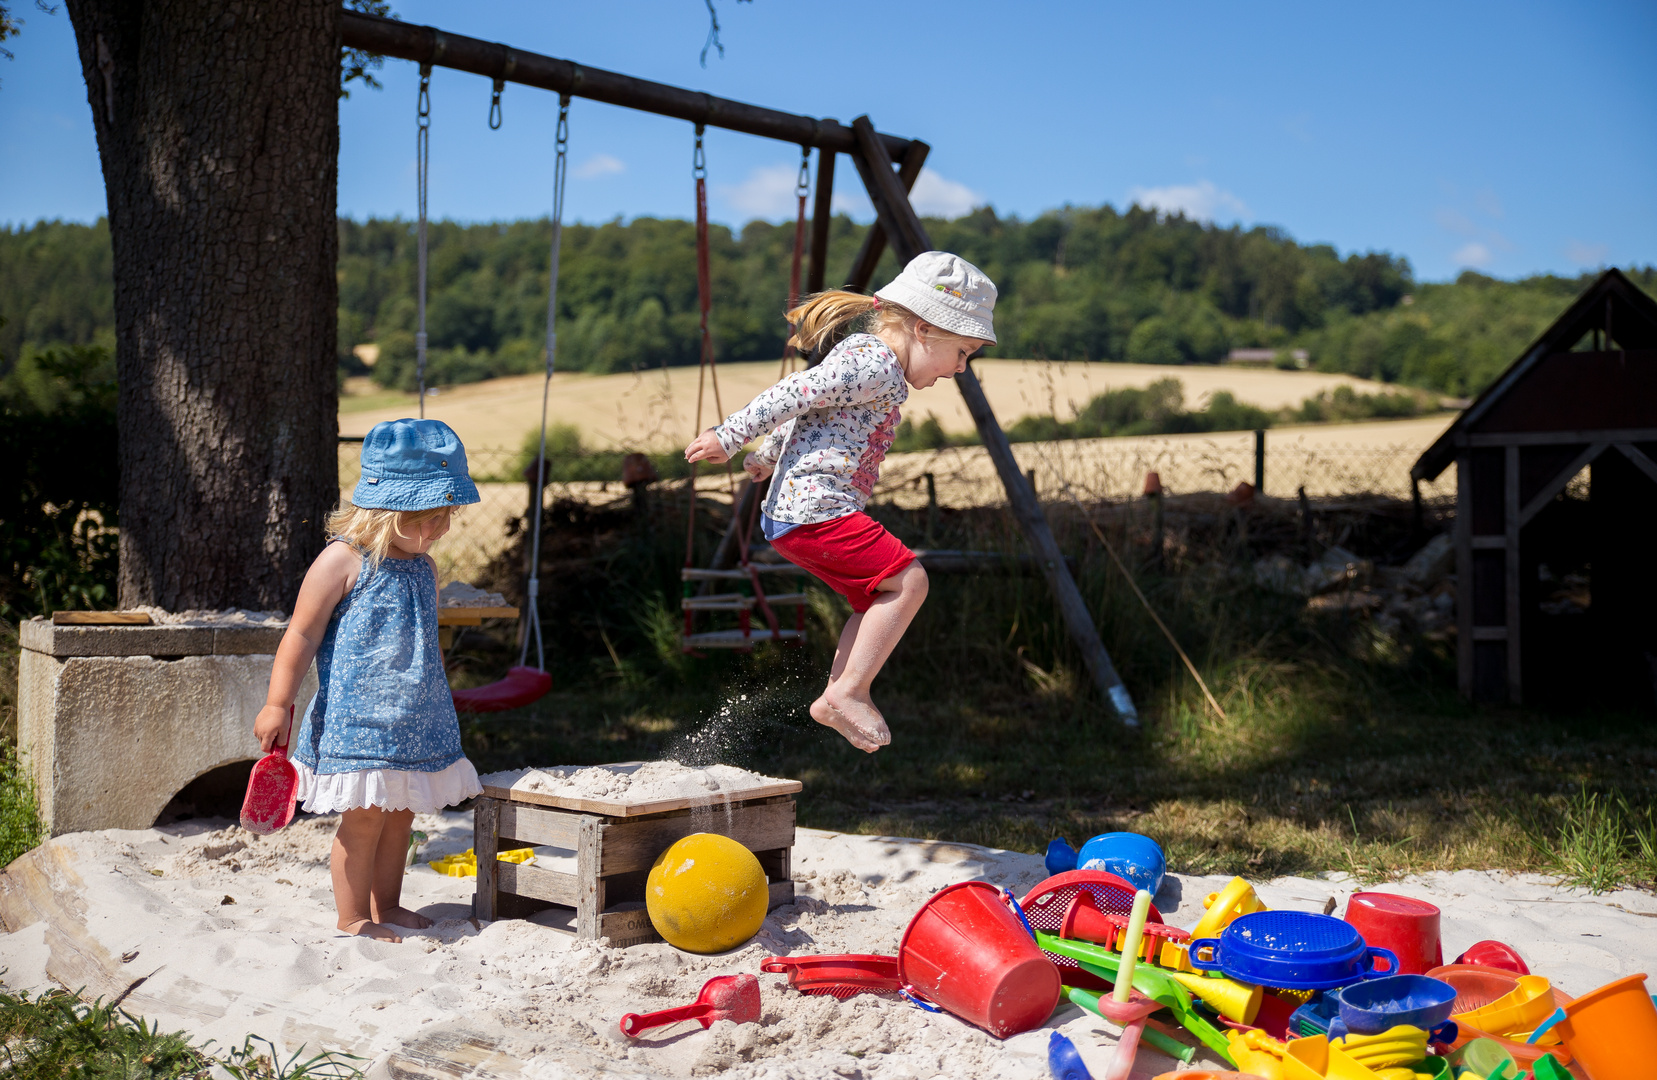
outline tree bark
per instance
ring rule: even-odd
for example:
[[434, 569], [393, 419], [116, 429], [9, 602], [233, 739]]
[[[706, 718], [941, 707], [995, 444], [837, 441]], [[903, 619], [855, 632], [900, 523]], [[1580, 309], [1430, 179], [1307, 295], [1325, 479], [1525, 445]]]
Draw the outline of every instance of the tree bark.
[[106, 186], [114, 265], [120, 440], [120, 603], [178, 609], [231, 607], [290, 610], [304, 571], [321, 547], [323, 518], [337, 500], [336, 310], [339, 0], [69, 0]]

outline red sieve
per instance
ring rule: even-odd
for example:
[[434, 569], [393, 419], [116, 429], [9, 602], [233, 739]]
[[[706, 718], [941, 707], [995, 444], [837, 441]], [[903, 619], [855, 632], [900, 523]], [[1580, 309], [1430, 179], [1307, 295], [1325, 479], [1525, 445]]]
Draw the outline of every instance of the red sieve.
[[1458, 994], [1451, 1007], [1451, 1017], [1481, 1008], [1508, 994], [1518, 987], [1518, 977], [1510, 971], [1490, 967], [1454, 964], [1435, 968], [1428, 972], [1429, 977], [1448, 983]]
[[870, 954], [838, 954], [833, 955], [769, 958], [762, 963], [760, 971], [768, 973], [787, 973], [790, 987], [802, 993], [831, 996], [841, 1000], [864, 993], [898, 998], [901, 984], [896, 957]]
[[[1135, 891], [1134, 886], [1123, 878], [1107, 871], [1079, 869], [1052, 876], [1032, 888], [1021, 901], [1025, 916], [1033, 927], [1055, 935], [1060, 931], [1068, 908], [1079, 892], [1091, 893], [1095, 906], [1102, 912], [1126, 915], [1131, 913]], [[1098, 989], [1110, 985], [1080, 969], [1074, 960], [1044, 950], [1044, 954], [1057, 965], [1065, 984], [1090, 989]], [[1163, 923], [1163, 917], [1153, 903], [1147, 917], [1147, 925]]]

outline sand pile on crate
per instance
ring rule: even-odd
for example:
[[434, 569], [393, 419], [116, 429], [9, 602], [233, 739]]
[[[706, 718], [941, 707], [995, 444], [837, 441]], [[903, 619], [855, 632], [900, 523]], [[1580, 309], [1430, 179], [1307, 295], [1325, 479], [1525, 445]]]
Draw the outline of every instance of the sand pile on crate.
[[[440, 876], [422, 862], [405, 877], [404, 903], [436, 921], [396, 946], [336, 932], [327, 861], [335, 820], [303, 817], [273, 837], [257, 838], [224, 820], [188, 821], [157, 829], [74, 834], [54, 839], [0, 872], [0, 968], [12, 989], [81, 988], [171, 1029], [237, 1047], [249, 1032], [268, 1036], [284, 1051], [342, 1049], [363, 1056], [370, 1075], [464, 1075], [468, 1080], [727, 1077], [736, 1080], [912, 1080], [942, 1076], [994, 1080], [1046, 1080], [1046, 1028], [1001, 1042], [948, 1016], [923, 1013], [901, 1002], [865, 997], [842, 1002], [798, 995], [780, 975], [761, 975], [763, 1023], [661, 1028], [630, 1044], [616, 1030], [620, 1016], [690, 1003], [710, 976], [757, 970], [766, 955], [894, 951], [909, 917], [935, 891], [954, 882], [981, 878], [1022, 894], [1045, 876], [1040, 857], [957, 844], [799, 830], [793, 861], [798, 901], [771, 912], [754, 940], [724, 956], [694, 956], [657, 943], [619, 950], [576, 940], [536, 920], [474, 923], [469, 914], [474, 881]], [[1517, 945], [1535, 971], [1577, 995], [1626, 974], [1657, 970], [1656, 896], [1632, 890], [1596, 897], [1555, 887], [1537, 877], [1465, 871], [1422, 876], [1387, 888], [1441, 905], [1447, 953], [1489, 936]], [[1257, 891], [1267, 905], [1319, 911], [1331, 895], [1341, 904], [1361, 885], [1338, 875], [1260, 883]], [[1047, 1023], [1073, 1038], [1096, 1076], [1108, 1061], [1117, 1029], [1068, 1005]], [[1157, 899], [1169, 922], [1189, 927], [1225, 877], [1169, 877]], [[473, 845], [469, 813], [417, 816], [416, 827], [430, 834], [422, 859], [456, 853]], [[1173, 1068], [1170, 1060], [1142, 1047], [1136, 1080]]]
[[514, 792], [571, 798], [636, 803], [683, 798], [697, 798], [724, 791], [745, 790], [785, 781], [731, 766], [714, 765], [703, 768], [689, 766], [673, 761], [657, 761], [640, 764], [554, 767], [503, 771], [482, 776], [484, 786], [510, 789]]

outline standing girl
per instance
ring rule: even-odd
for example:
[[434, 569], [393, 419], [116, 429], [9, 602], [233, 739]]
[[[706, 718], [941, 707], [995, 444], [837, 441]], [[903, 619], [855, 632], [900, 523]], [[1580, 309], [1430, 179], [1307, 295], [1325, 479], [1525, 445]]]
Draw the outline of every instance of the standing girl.
[[299, 776], [298, 797], [307, 813], [341, 812], [330, 863], [339, 930], [394, 942], [402, 940], [395, 927], [421, 929], [432, 921], [399, 904], [412, 816], [432, 812], [482, 793], [477, 774], [461, 750], [458, 723], [438, 647], [436, 566], [427, 551], [449, 528], [453, 506], [479, 502], [459, 438], [441, 421], [404, 419], [377, 424], [363, 441], [361, 475], [350, 504], [332, 513], [326, 523], [331, 540], [308, 571], [274, 662], [266, 703], [253, 730], [267, 752], [291, 722], [294, 699], [314, 657], [320, 685], [303, 718], [290, 755]]
[[980, 270], [956, 255], [934, 251], [916, 256], [892, 282], [871, 297], [838, 289], [816, 295], [786, 315], [797, 329], [792, 344], [807, 354], [854, 323], [864, 330], [845, 337], [814, 367], [788, 376], [719, 425], [699, 435], [685, 450], [687, 461], [725, 462], [754, 437], [770, 433], [742, 464], [756, 483], [775, 473], [763, 509], [762, 532], [780, 554], [844, 595], [854, 609], [839, 638], [826, 689], [810, 706], [812, 718], [842, 733], [853, 745], [870, 753], [890, 742], [889, 728], [871, 699], [870, 686], [927, 595], [927, 577], [910, 550], [864, 512], [910, 387], [925, 388], [964, 371], [968, 356], [996, 340], [991, 319], [998, 290]]

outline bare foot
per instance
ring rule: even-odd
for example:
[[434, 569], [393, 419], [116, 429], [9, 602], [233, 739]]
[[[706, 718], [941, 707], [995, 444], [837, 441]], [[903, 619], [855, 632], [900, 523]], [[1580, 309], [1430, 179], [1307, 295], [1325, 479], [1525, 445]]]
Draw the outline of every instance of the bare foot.
[[341, 923], [338, 928], [347, 933], [393, 943], [400, 943], [403, 938], [389, 927], [369, 920], [365, 919], [349, 923]]
[[388, 909], [380, 909], [378, 913], [378, 923], [413, 929], [425, 929], [433, 926], [433, 920], [409, 909], [399, 906]]
[[811, 706], [809, 710], [814, 720], [838, 731], [857, 748], [872, 753], [890, 742], [890, 731], [882, 715], [869, 697], [844, 692], [831, 685]]

